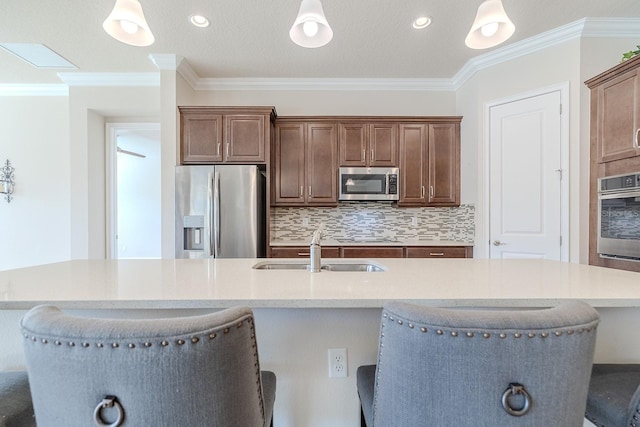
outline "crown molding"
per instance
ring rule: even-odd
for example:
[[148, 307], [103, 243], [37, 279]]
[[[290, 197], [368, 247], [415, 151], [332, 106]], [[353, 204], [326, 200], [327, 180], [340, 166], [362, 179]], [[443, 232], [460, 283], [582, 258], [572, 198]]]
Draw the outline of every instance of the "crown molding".
[[180, 65], [184, 59], [182, 56], [173, 54], [149, 54], [148, 57], [151, 62], [160, 70], [177, 70]]
[[640, 18], [585, 18], [526, 39], [470, 59], [452, 78], [452, 85], [456, 90], [477, 72], [504, 62], [578, 38], [587, 37], [640, 37]]
[[177, 69], [178, 73], [183, 77], [192, 88], [198, 87], [198, 82], [202, 79], [198, 75], [193, 69], [188, 61], [184, 60]]
[[0, 96], [68, 96], [68, 86], [64, 84], [33, 84], [35, 85], [27, 84], [0, 84]]
[[640, 18], [586, 18], [582, 34], [582, 37], [605, 37], [636, 38], [640, 36]]
[[136, 86], [141, 87], [156, 86], [160, 86], [160, 78], [159, 73], [58, 73], [58, 77], [69, 86]]
[[468, 60], [465, 64], [452, 78], [452, 83], [456, 90], [458, 89], [475, 74], [480, 71], [514, 59], [520, 57], [563, 43], [581, 36], [585, 23], [585, 19], [583, 19], [551, 30], [509, 45], [494, 50]]

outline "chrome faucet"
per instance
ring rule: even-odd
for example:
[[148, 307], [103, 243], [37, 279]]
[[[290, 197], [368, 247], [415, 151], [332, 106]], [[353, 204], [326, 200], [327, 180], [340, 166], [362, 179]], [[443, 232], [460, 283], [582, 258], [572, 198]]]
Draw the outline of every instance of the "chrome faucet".
[[321, 224], [318, 228], [314, 233], [310, 245], [310, 272], [321, 272], [321, 245], [320, 241], [322, 236], [322, 231], [324, 224]]

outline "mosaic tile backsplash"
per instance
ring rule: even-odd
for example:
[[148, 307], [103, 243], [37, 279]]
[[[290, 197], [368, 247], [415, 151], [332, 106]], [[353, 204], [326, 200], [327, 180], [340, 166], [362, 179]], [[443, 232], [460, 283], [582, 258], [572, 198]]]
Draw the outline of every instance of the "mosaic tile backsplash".
[[391, 202], [341, 202], [337, 208], [328, 208], [272, 207], [270, 211], [271, 217], [271, 239], [277, 241], [305, 241], [310, 239], [314, 230], [324, 222], [323, 240], [370, 240], [374, 241], [419, 240], [443, 240], [474, 244], [475, 208], [472, 204], [448, 208], [399, 208], [392, 206]]

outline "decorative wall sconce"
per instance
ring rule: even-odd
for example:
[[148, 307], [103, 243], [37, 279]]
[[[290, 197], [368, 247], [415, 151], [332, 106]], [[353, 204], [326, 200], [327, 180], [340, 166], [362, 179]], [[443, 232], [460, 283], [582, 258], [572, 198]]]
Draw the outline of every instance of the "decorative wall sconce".
[[5, 199], [8, 203], [12, 200], [12, 196], [14, 189], [14, 169], [11, 165], [9, 160], [7, 159], [4, 166], [0, 170], [0, 193], [5, 194]]

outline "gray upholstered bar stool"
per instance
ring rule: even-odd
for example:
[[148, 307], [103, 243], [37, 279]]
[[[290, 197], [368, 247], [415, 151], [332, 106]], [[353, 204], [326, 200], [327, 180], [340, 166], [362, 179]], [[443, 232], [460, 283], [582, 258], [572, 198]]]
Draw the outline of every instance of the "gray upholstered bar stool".
[[26, 371], [2, 371], [0, 374], [0, 426], [17, 427], [35, 427], [35, 422], [34, 413], [29, 388], [27, 373]]
[[253, 314], [249, 308], [239, 307], [201, 316], [158, 319], [101, 319], [70, 316], [52, 306], [39, 306], [29, 311], [21, 321], [29, 382], [38, 426], [83, 427], [92, 425], [131, 426], [211, 426], [265, 427], [271, 424], [275, 396], [276, 378], [272, 372], [260, 372]]
[[521, 310], [477, 310], [434, 308], [396, 302], [385, 304], [382, 314], [377, 365], [361, 366], [357, 372], [357, 387], [361, 403], [363, 426], [375, 427], [466, 426], [482, 427], [545, 426], [582, 427], [599, 317], [593, 307], [578, 301], [569, 301], [551, 309]]
[[588, 392], [586, 411], [586, 418], [599, 427], [640, 427], [640, 364], [594, 364]]

